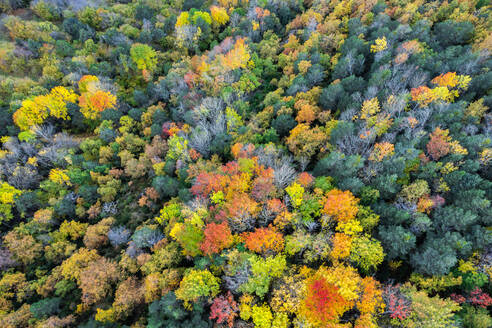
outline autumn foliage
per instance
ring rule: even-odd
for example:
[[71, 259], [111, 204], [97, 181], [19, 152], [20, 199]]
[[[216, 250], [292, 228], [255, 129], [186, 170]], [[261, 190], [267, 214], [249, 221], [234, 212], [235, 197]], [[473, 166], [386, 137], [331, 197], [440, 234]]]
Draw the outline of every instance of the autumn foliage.
[[262, 253], [267, 253], [272, 252], [277, 253], [282, 251], [284, 247], [284, 242], [283, 235], [277, 231], [273, 226], [270, 226], [266, 228], [258, 228], [253, 232], [245, 233], [241, 236], [244, 238], [246, 247], [250, 250], [255, 252]]
[[238, 310], [238, 306], [234, 299], [233, 295], [229, 291], [228, 294], [219, 296], [214, 299], [211, 308], [210, 319], [215, 319], [219, 324], [223, 323], [227, 323], [230, 328], [234, 327], [234, 320], [237, 315]]
[[233, 241], [232, 235], [227, 222], [224, 222], [220, 224], [210, 223], [205, 227], [204, 232], [204, 238], [202, 244], [199, 246], [205, 255], [209, 255], [219, 253], [224, 249], [230, 247]]
[[333, 189], [328, 192], [326, 201], [323, 209], [325, 214], [329, 215], [338, 221], [343, 221], [341, 222], [352, 220], [357, 215], [358, 209], [357, 205], [359, 201], [354, 197], [350, 191], [342, 191], [337, 189]]
[[83, 76], [79, 82], [79, 88], [81, 92], [79, 99], [79, 106], [81, 107], [81, 111], [84, 116], [85, 117], [93, 120], [99, 118], [101, 112], [109, 108], [113, 108], [116, 103], [116, 97], [109, 92], [101, 89], [101, 85], [99, 79], [94, 76]]
[[130, 327], [135, 328], [379, 328], [492, 328], [491, 174], [492, 152], [492, 26], [490, 1], [305, 0], [123, 1], [0, 0], [0, 328]]
[[60, 86], [53, 88], [49, 94], [37, 96], [32, 99], [27, 99], [22, 102], [22, 107], [13, 114], [13, 119], [17, 126], [22, 130], [27, 130], [33, 126], [42, 124], [49, 116], [65, 120], [70, 119], [67, 112], [67, 103], [75, 103], [77, 96], [73, 91]]
[[342, 315], [347, 309], [349, 304], [339, 293], [339, 288], [336, 286], [327, 282], [322, 278], [315, 279], [307, 284], [307, 295], [302, 304], [302, 310], [309, 321], [321, 326], [325, 323], [333, 321]]

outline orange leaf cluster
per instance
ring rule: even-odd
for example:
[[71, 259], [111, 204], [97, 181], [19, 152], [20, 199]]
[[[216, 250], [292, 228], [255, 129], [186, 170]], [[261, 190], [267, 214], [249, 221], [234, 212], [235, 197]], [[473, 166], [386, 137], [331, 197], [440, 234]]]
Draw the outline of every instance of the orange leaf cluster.
[[313, 183], [314, 179], [312, 175], [306, 172], [301, 172], [303, 173], [300, 173], [297, 179], [297, 180], [302, 187], [306, 188], [310, 186]]
[[229, 227], [227, 223], [228, 222], [224, 222], [220, 224], [213, 223], [209, 223], [206, 227], [204, 231], [204, 238], [200, 248], [205, 255], [210, 255], [220, 253], [222, 250], [231, 246], [233, 242], [233, 238]]
[[[233, 153], [237, 160], [218, 167], [206, 169], [210, 172], [204, 172], [197, 163], [195, 167], [191, 167], [189, 171], [192, 177], [194, 172], [201, 172], [196, 175], [195, 182], [191, 189], [192, 193], [197, 196], [205, 198], [220, 196], [221, 201], [215, 203], [211, 210], [215, 213], [215, 219], [219, 222], [226, 220], [233, 224], [240, 224], [239, 230], [246, 227], [241, 224], [257, 216], [261, 208], [259, 202], [267, 202], [274, 197], [277, 189], [274, 184], [274, 173], [273, 169], [258, 165], [258, 157], [245, 157], [251, 155], [252, 147], [244, 147], [239, 144], [233, 145]], [[274, 207], [279, 207], [280, 203]]]
[[449, 131], [447, 130], [443, 130], [437, 127], [430, 136], [430, 141], [428, 142], [426, 147], [429, 154], [434, 160], [438, 160], [442, 157], [447, 155], [451, 150], [451, 145], [450, 143], [451, 139], [448, 135]]
[[417, 88], [412, 88], [411, 91], [412, 100], [422, 105], [420, 106], [425, 106], [437, 99], [435, 95], [432, 91], [431, 89], [426, 86], [421, 86]]
[[383, 160], [385, 157], [390, 156], [395, 153], [394, 152], [394, 145], [388, 142], [384, 142], [380, 143], [375, 143], [374, 148], [369, 157], [370, 162], [371, 161], [375, 161], [379, 162]]
[[94, 120], [99, 118], [101, 112], [107, 109], [112, 108], [116, 105], [117, 100], [115, 96], [108, 91], [101, 90], [99, 81], [97, 77], [88, 75], [90, 76], [83, 76], [79, 81], [79, 89], [81, 92], [79, 99], [79, 105], [81, 109], [81, 113], [85, 116], [83, 117]]
[[327, 198], [326, 202], [324, 206], [324, 213], [330, 216], [332, 216], [335, 220], [345, 222], [355, 218], [358, 212], [358, 199], [354, 197], [350, 191], [343, 191], [336, 189], [331, 189], [327, 194]]
[[255, 148], [254, 145], [250, 144], [246, 146], [240, 143], [235, 143], [231, 148], [231, 153], [235, 159], [252, 157], [251, 156], [251, 155]]
[[284, 248], [284, 239], [282, 233], [277, 232], [276, 228], [270, 226], [266, 228], [257, 228], [254, 232], [250, 232], [242, 234], [244, 240], [247, 248], [252, 251], [260, 253], [277, 252], [275, 253], [281, 252]]
[[79, 98], [79, 103], [80, 107], [85, 107], [95, 112], [101, 112], [108, 108], [112, 108], [116, 103], [116, 97], [109, 92], [101, 90], [98, 90], [93, 93], [86, 93], [82, 94]]
[[338, 287], [326, 281], [322, 276], [318, 278], [315, 278], [308, 282], [307, 289], [307, 296], [303, 301], [301, 307], [301, 314], [310, 322], [318, 324], [326, 324], [327, 322], [336, 320], [349, 308], [349, 303], [340, 295]]
[[406, 52], [411, 54], [416, 53], [418, 53], [422, 51], [422, 47], [418, 40], [412, 40], [410, 41], [404, 42], [402, 45], [402, 47]]
[[350, 255], [351, 246], [352, 242], [352, 237], [346, 234], [342, 233], [336, 233], [332, 239], [333, 245], [330, 255], [334, 260], [338, 260], [346, 258]]
[[429, 214], [431, 210], [434, 206], [434, 202], [433, 202], [432, 198], [427, 195], [423, 196], [424, 197], [419, 198], [417, 205], [417, 211], [420, 212], [424, 213], [425, 212]]
[[361, 314], [371, 314], [377, 312], [383, 306], [382, 297], [382, 291], [379, 287], [379, 283], [375, 279], [371, 277], [366, 277], [361, 280], [360, 285], [362, 291], [362, 296], [357, 302], [357, 307]]
[[434, 78], [431, 82], [438, 85], [442, 87], [452, 87], [450, 88], [457, 86], [458, 82], [456, 72], [448, 72], [444, 74], [442, 74]]

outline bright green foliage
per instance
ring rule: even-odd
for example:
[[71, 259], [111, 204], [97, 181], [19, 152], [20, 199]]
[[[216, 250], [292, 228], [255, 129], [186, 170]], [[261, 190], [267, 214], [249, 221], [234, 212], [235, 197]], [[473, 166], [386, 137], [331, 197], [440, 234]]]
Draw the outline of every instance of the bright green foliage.
[[190, 270], [183, 278], [180, 283], [179, 287], [176, 291], [176, 297], [186, 302], [193, 302], [197, 301], [201, 297], [214, 297], [219, 291], [219, 286], [220, 280], [213, 275], [210, 271], [206, 270]]
[[231, 133], [234, 132], [240, 127], [244, 125], [242, 118], [233, 108], [227, 106], [226, 111], [227, 127], [227, 131]]
[[169, 139], [168, 144], [169, 149], [166, 156], [170, 159], [175, 160], [179, 159], [180, 157], [184, 155], [188, 148], [188, 140], [187, 140], [182, 137], [181, 137], [174, 135]]
[[183, 249], [183, 254], [191, 256], [196, 256], [202, 253], [200, 249], [200, 246], [204, 237], [204, 235], [201, 227], [191, 223], [192, 222], [179, 223], [174, 226], [169, 235], [177, 240]]
[[157, 64], [156, 51], [149, 46], [145, 44], [136, 43], [132, 45], [130, 50], [130, 54], [133, 61], [137, 66], [139, 70], [153, 71]]
[[261, 298], [267, 293], [272, 279], [280, 277], [286, 268], [287, 264], [286, 259], [283, 255], [279, 255], [272, 257], [262, 258], [258, 256], [254, 256], [250, 258], [252, 276], [248, 280], [240, 289], [245, 292], [254, 293]]
[[159, 215], [155, 219], [159, 224], [164, 225], [168, 224], [171, 220], [179, 218], [181, 215], [181, 206], [177, 203], [171, 203], [171, 204], [164, 206], [160, 211]]
[[358, 267], [364, 272], [368, 272], [371, 270], [375, 270], [382, 262], [384, 258], [384, 252], [382, 247], [379, 241], [364, 236], [360, 237], [355, 237], [352, 241], [350, 253], [350, 260]]

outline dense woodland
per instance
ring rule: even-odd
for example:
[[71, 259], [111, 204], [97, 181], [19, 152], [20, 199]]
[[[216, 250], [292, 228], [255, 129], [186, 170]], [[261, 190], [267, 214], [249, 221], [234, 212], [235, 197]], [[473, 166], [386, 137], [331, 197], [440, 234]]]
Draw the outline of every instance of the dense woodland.
[[488, 0], [120, 0], [0, 0], [0, 328], [20, 327], [245, 328], [392, 328], [492, 328], [492, 111], [492, 7]]

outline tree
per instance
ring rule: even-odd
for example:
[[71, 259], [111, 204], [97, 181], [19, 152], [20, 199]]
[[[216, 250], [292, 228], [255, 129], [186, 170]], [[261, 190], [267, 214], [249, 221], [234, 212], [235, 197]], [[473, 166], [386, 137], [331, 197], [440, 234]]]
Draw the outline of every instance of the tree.
[[163, 234], [159, 230], [146, 226], [136, 230], [133, 234], [131, 238], [132, 240], [138, 248], [151, 248], [161, 240], [164, 238]]
[[309, 322], [319, 326], [324, 323], [336, 321], [349, 307], [349, 303], [340, 295], [338, 287], [327, 282], [321, 277], [317, 278], [314, 278], [310, 281], [307, 284], [306, 298], [301, 302], [301, 313]]
[[82, 223], [74, 220], [68, 221], [65, 220], [60, 226], [59, 230], [58, 231], [64, 239], [65, 238], [69, 238], [72, 240], [76, 240], [82, 237], [83, 237], [86, 232], [88, 225], [88, 223]]
[[222, 25], [226, 24], [229, 20], [229, 16], [227, 13], [226, 9], [221, 7], [215, 6], [211, 6], [210, 8], [212, 20], [218, 25]]
[[385, 37], [384, 36], [381, 38], [379, 38], [375, 40], [375, 44], [373, 45], [371, 45], [371, 52], [373, 52], [375, 53], [383, 51], [387, 49], [387, 41]]
[[146, 77], [153, 72], [156, 67], [157, 63], [157, 53], [153, 48], [146, 44], [134, 43], [130, 50], [130, 55], [133, 61], [137, 66], [137, 68], [141, 70], [144, 77]]
[[229, 291], [226, 295], [222, 295], [214, 298], [210, 311], [210, 319], [216, 319], [217, 323], [221, 324], [222, 323], [227, 323], [230, 328], [234, 327], [234, 320], [237, 315], [238, 310], [238, 306], [234, 299], [233, 295]]
[[34, 239], [32, 235], [20, 233], [15, 230], [12, 230], [3, 237], [4, 244], [11, 253], [16, 260], [26, 265], [33, 263], [38, 260], [41, 254], [42, 250], [42, 245]]
[[222, 250], [231, 246], [233, 242], [233, 237], [227, 222], [222, 222], [221, 224], [211, 223], [207, 224], [204, 231], [204, 238], [200, 247], [200, 248], [205, 255], [210, 255], [220, 253]]
[[271, 327], [271, 323], [273, 318], [273, 316], [268, 305], [265, 304], [260, 306], [257, 305], [253, 305], [251, 309], [251, 317], [255, 326], [255, 327], [262, 328], [266, 328]]
[[275, 257], [271, 256], [265, 259], [255, 256], [250, 257], [249, 261], [251, 265], [251, 273], [252, 273], [247, 282], [240, 287], [241, 291], [250, 293], [254, 293], [262, 299], [268, 291], [272, 279], [280, 277], [286, 268], [287, 264], [285, 257], [281, 255], [276, 255]]
[[27, 280], [25, 274], [18, 272], [8, 273], [4, 274], [0, 281], [0, 298], [4, 307], [9, 308], [9, 301], [23, 302], [25, 300], [31, 295], [31, 290]]
[[191, 327], [202, 328], [206, 328], [210, 327], [209, 323], [203, 318], [204, 309], [196, 304], [191, 311], [185, 310], [181, 302], [178, 300], [173, 292], [169, 292], [159, 300], [155, 301], [149, 305], [148, 328], [162, 328], [166, 327], [181, 328]]
[[61, 86], [52, 89], [50, 93], [46, 95], [40, 95], [30, 99], [24, 100], [21, 107], [13, 115], [13, 119], [17, 126], [24, 131], [36, 125], [41, 125], [47, 117], [53, 117], [65, 120], [70, 119], [67, 110], [67, 103], [75, 103], [77, 99], [77, 95], [73, 91]]
[[[429, 236], [424, 244], [417, 253], [412, 256], [411, 261], [417, 272], [430, 275], [440, 275], [447, 274], [452, 267], [458, 262], [456, 252], [452, 244], [452, 239], [445, 240], [435, 239]], [[464, 241], [458, 241], [460, 244]]]
[[179, 218], [181, 215], [181, 205], [178, 203], [170, 203], [162, 208], [160, 211], [159, 215], [155, 219], [159, 224], [164, 225], [169, 223], [172, 219]]
[[[183, 254], [190, 256], [196, 256], [202, 253], [201, 247], [204, 237], [204, 233], [201, 225], [197, 226], [189, 222], [183, 223], [178, 223], [174, 225], [169, 235], [176, 240], [180, 244], [183, 249]], [[204, 248], [209, 251], [213, 251], [207, 248], [208, 244]]]
[[435, 27], [436, 39], [440, 44], [444, 47], [451, 45], [455, 45], [466, 44], [472, 37], [474, 33], [474, 29], [473, 24], [467, 21], [463, 22], [459, 22], [450, 19], [445, 21], [437, 23]]
[[469, 104], [470, 105], [466, 108], [465, 115], [471, 117], [475, 120], [476, 123], [479, 123], [485, 114], [489, 109], [489, 107], [485, 105], [484, 104], [484, 98], [482, 98], [478, 100]]
[[382, 243], [384, 249], [387, 255], [389, 260], [391, 260], [399, 257], [403, 257], [408, 254], [411, 250], [415, 248], [416, 244], [416, 239], [415, 235], [408, 230], [400, 226], [379, 226], [379, 237]]
[[61, 264], [61, 273], [64, 278], [68, 280], [72, 280], [80, 282], [82, 272], [87, 268], [89, 264], [99, 259], [101, 255], [98, 255], [96, 250], [89, 250], [86, 248], [80, 248]]
[[411, 286], [405, 286], [402, 289], [404, 294], [408, 296], [412, 303], [412, 310], [409, 317], [404, 322], [408, 325], [413, 325], [417, 324], [419, 327], [426, 328], [443, 328], [453, 324], [454, 320], [453, 321], [454, 312], [460, 311], [460, 306], [456, 303], [448, 299], [442, 299], [438, 296], [430, 297], [423, 291], [417, 291], [415, 287]]
[[350, 236], [346, 234], [342, 233], [335, 233], [332, 239], [332, 243], [333, 245], [330, 253], [330, 257], [335, 260], [339, 260], [347, 258], [350, 255], [352, 242], [353, 238]]
[[352, 267], [341, 265], [336, 265], [328, 268], [323, 266], [316, 270], [308, 270], [303, 273], [307, 276], [305, 280], [305, 293], [300, 305], [299, 314], [304, 319], [310, 324], [316, 327], [322, 327], [330, 324], [334, 326], [341, 323], [340, 317], [356, 305], [360, 315], [355, 322], [355, 326], [368, 327], [377, 327], [375, 318], [384, 308], [382, 293], [376, 281], [371, 278], [361, 278]]
[[90, 75], [85, 75], [79, 81], [79, 89], [81, 93], [78, 99], [81, 112], [85, 118], [92, 120], [98, 119], [104, 110], [112, 108], [116, 105], [116, 97], [109, 92], [101, 89], [101, 85], [97, 77]]
[[329, 215], [338, 221], [345, 222], [353, 219], [357, 216], [358, 209], [357, 205], [359, 200], [355, 198], [350, 191], [343, 191], [336, 189], [331, 189], [327, 194], [327, 199], [325, 204], [323, 210], [325, 214]]
[[381, 264], [384, 258], [384, 254], [383, 249], [379, 241], [369, 238], [365, 236], [354, 238], [351, 244], [350, 256], [350, 260], [356, 264], [363, 272], [368, 272], [371, 270], [375, 270], [379, 264]]
[[1, 182], [0, 185], [0, 222], [4, 221], [8, 221], [13, 218], [12, 209], [15, 202], [15, 199], [21, 195], [22, 191], [17, 189], [5, 182]]
[[46, 318], [51, 315], [58, 314], [60, 310], [60, 306], [61, 300], [60, 298], [47, 298], [42, 300], [41, 300], [32, 304], [30, 308], [31, 313], [32, 313], [35, 318], [40, 319]]
[[186, 302], [195, 302], [201, 297], [213, 297], [218, 294], [219, 290], [219, 286], [220, 280], [213, 275], [210, 271], [206, 270], [197, 270], [193, 269], [187, 272], [181, 281], [179, 287], [176, 291], [176, 297]]
[[119, 284], [115, 292], [115, 299], [112, 306], [116, 315], [118, 319], [128, 318], [136, 308], [144, 302], [144, 292], [142, 284], [134, 277], [129, 277], [124, 281]]
[[285, 190], [290, 198], [292, 205], [296, 208], [300, 207], [303, 201], [304, 189], [299, 183], [295, 182], [288, 186]]
[[309, 158], [315, 154], [320, 150], [327, 139], [327, 135], [318, 127], [310, 128], [307, 124], [301, 123], [296, 126], [295, 128], [290, 131], [290, 135], [286, 138], [286, 143], [289, 149], [295, 156], [299, 157], [305, 157]]
[[258, 228], [253, 232], [242, 233], [242, 237], [244, 238], [246, 247], [250, 250], [261, 254], [278, 253], [282, 252], [284, 248], [284, 240], [283, 235], [279, 232], [277, 232], [276, 228], [270, 225], [269, 227], [263, 228]]
[[112, 284], [116, 282], [120, 277], [120, 273], [117, 264], [103, 257], [101, 257], [95, 261], [88, 263], [87, 267], [80, 273], [79, 284], [82, 291], [82, 302], [88, 305], [91, 305], [97, 303], [111, 293], [112, 289]]
[[111, 94], [110, 92], [101, 90], [96, 90], [93, 92], [87, 92], [83, 94], [79, 97], [79, 104], [81, 108], [82, 113], [86, 118], [94, 120], [98, 118], [101, 112], [109, 108], [113, 108], [116, 103], [116, 97]]
[[370, 161], [375, 161], [380, 162], [387, 157], [393, 156], [394, 152], [394, 145], [390, 143], [386, 142], [381, 142], [383, 143], [376, 143], [374, 146], [373, 150], [370, 155], [369, 158]]
[[249, 49], [245, 42], [245, 38], [238, 38], [235, 43], [233, 48], [228, 52], [224, 55], [217, 56], [217, 61], [224, 67], [229, 70], [232, 70], [240, 68], [246, 68], [247, 64], [250, 59]]
[[108, 237], [108, 233], [110, 229], [112, 224], [115, 222], [114, 218], [109, 217], [102, 220], [94, 225], [88, 226], [83, 240], [85, 245], [88, 249], [94, 249], [100, 247], [105, 244], [109, 241]]
[[487, 310], [482, 308], [476, 308], [472, 306], [463, 306], [463, 323], [464, 327], [469, 328], [486, 328], [492, 325], [492, 318]]
[[451, 151], [451, 147], [450, 143], [451, 139], [448, 135], [449, 131], [447, 130], [441, 130], [438, 126], [433, 132], [430, 136], [430, 141], [426, 144], [427, 151], [434, 160], [438, 160], [442, 157], [446, 155]]
[[387, 306], [387, 310], [389, 313], [391, 319], [397, 319], [401, 321], [405, 319], [410, 315], [411, 311], [411, 300], [404, 294], [403, 294], [399, 285], [386, 285], [383, 291], [383, 298]]

